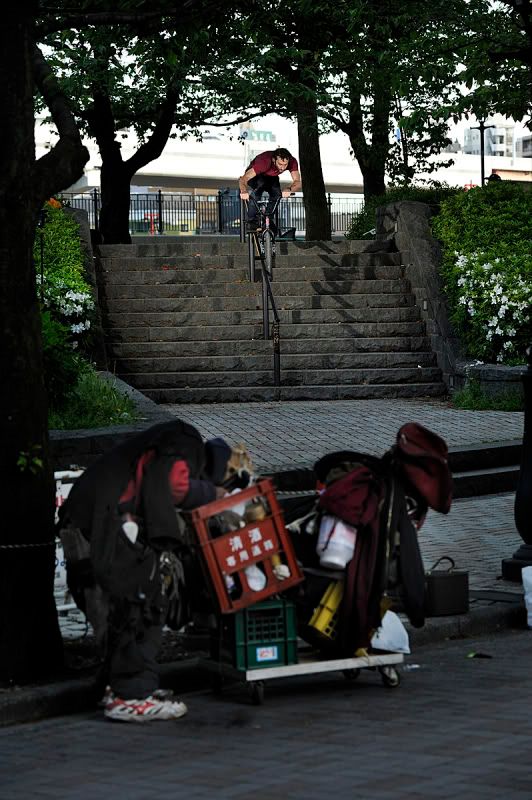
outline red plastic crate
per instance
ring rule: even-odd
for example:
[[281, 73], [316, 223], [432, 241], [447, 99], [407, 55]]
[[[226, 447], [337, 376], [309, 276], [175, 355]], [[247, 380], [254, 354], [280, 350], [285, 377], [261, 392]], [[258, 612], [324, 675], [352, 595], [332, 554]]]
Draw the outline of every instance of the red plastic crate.
[[[192, 510], [192, 521], [222, 614], [231, 613], [252, 605], [302, 582], [304, 577], [298, 565], [292, 545], [285, 527], [284, 520], [272, 483], [268, 478], [237, 494], [229, 496]], [[261, 520], [249, 523], [245, 527], [214, 537], [210, 534], [208, 523], [209, 518], [256, 498], [264, 498], [269, 506], [270, 515]], [[245, 568], [254, 564], [260, 565], [266, 577], [266, 585], [261, 591], [255, 591], [250, 588], [245, 573]], [[272, 556], [278, 556], [289, 569], [290, 576], [282, 580], [278, 579], [273, 571]], [[225, 575], [238, 576], [242, 590], [238, 597], [231, 597], [225, 582]]]

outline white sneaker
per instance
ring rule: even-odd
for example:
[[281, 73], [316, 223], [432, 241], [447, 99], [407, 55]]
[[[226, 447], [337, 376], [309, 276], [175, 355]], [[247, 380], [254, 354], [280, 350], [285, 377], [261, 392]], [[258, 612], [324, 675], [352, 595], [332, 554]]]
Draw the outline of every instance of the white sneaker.
[[117, 697], [113, 698], [106, 706], [104, 712], [104, 717], [107, 719], [117, 721], [145, 722], [153, 720], [168, 720], [177, 719], [183, 716], [187, 713], [187, 708], [185, 704], [179, 701], [163, 700], [151, 696], [142, 700], [133, 699], [129, 700], [123, 700]]

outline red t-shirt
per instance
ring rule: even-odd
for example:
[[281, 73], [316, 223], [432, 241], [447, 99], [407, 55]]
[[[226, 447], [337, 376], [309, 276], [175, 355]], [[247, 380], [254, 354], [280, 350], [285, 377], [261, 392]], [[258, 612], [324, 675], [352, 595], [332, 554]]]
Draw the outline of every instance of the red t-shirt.
[[[276, 154], [276, 151], [267, 151], [256, 156], [249, 165], [254, 170], [257, 175], [261, 174], [269, 176], [278, 176], [282, 172], [273, 164], [273, 159]], [[298, 170], [298, 161], [293, 157], [291, 157], [288, 162], [287, 168], [286, 169], [291, 172]]]

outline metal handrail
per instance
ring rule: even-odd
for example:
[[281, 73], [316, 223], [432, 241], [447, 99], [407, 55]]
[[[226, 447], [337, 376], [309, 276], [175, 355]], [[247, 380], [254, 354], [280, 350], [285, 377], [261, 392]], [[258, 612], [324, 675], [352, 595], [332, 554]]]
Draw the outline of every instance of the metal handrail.
[[[270, 276], [266, 266], [264, 253], [259, 244], [259, 232], [249, 233], [249, 267], [250, 281], [255, 282], [255, 271], [254, 267], [256, 258], [255, 249], [261, 262], [262, 300], [263, 322], [263, 335], [265, 340], [271, 338], [273, 346], [273, 363], [274, 385], [280, 387], [281, 383], [280, 368], [280, 318], [278, 313], [272, 288]], [[260, 208], [255, 198], [250, 194], [262, 218], [266, 216], [264, 209]], [[270, 215], [275, 216], [281, 198], [277, 198]], [[270, 303], [273, 315], [273, 320], [270, 337], [269, 327], [270, 317]], [[269, 219], [267, 225], [269, 226]]]

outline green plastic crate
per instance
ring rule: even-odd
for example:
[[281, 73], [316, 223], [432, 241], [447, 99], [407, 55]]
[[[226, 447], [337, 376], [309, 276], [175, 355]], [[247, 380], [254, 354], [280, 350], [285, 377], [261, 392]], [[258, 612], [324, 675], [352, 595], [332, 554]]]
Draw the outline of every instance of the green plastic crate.
[[236, 669], [247, 670], [282, 665], [296, 664], [298, 660], [297, 647], [297, 630], [295, 605], [289, 601], [281, 599], [267, 600], [244, 609], [234, 614], [233, 641], [233, 662]]

